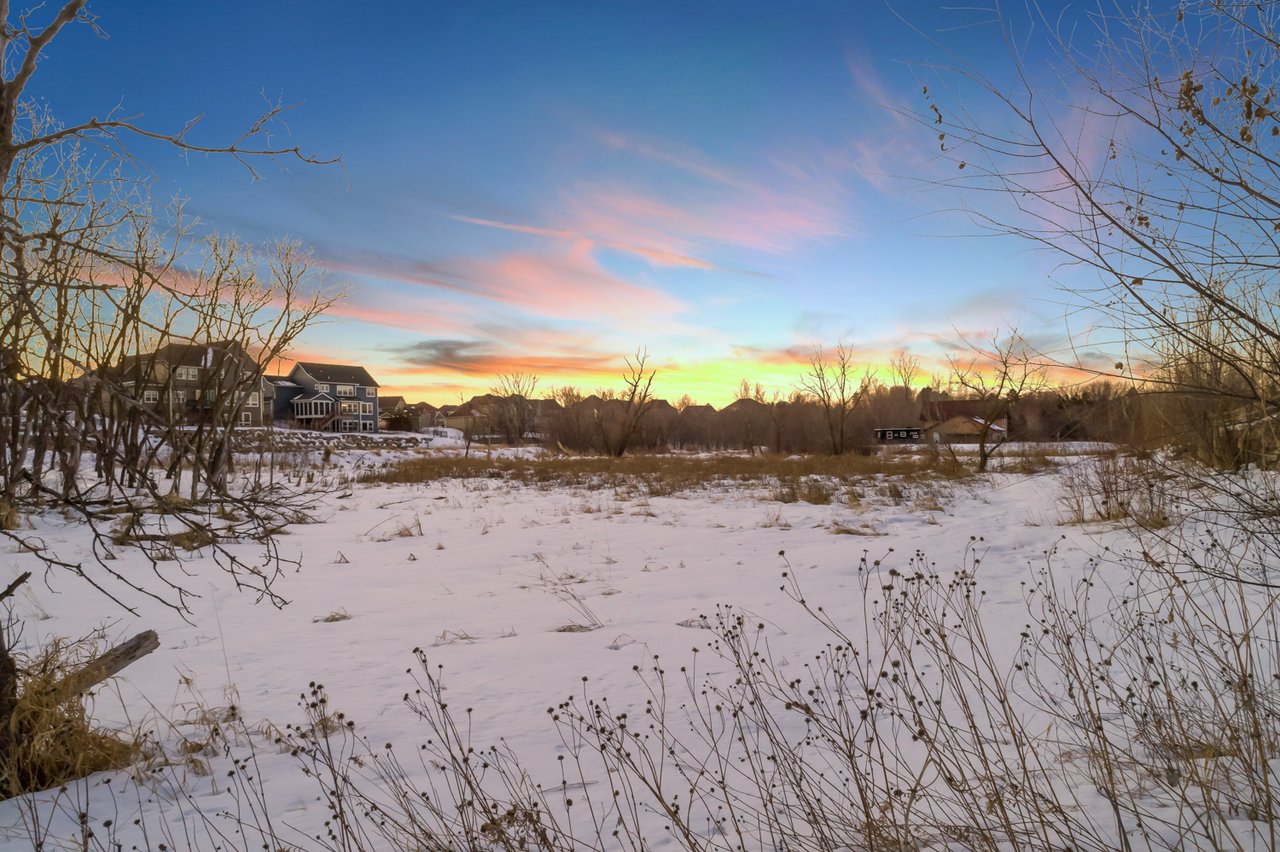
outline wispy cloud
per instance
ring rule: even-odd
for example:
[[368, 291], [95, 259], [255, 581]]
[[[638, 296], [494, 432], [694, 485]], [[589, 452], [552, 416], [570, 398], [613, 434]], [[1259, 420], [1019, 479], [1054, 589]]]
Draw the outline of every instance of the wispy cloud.
[[588, 353], [568, 354], [561, 352], [502, 351], [493, 341], [438, 339], [426, 339], [396, 348], [392, 351], [406, 373], [413, 374], [424, 370], [445, 371], [470, 376], [496, 376], [503, 373], [518, 371], [536, 374], [542, 377], [575, 376], [616, 370], [619, 362], [617, 354]]
[[640, 256], [654, 265], [668, 267], [689, 267], [709, 270], [714, 268], [713, 264], [699, 258], [659, 248], [614, 240], [602, 239], [598, 235], [577, 231], [563, 230], [508, 223], [494, 220], [465, 216], [452, 216], [454, 220], [485, 227], [563, 240], [588, 240], [608, 248]]
[[571, 228], [601, 235], [612, 242], [653, 246], [675, 254], [699, 255], [715, 245], [743, 247], [779, 255], [812, 243], [848, 234], [845, 196], [837, 180], [815, 181], [790, 169], [774, 167], [766, 156], [750, 179], [689, 146], [607, 130], [596, 135], [610, 149], [666, 167], [669, 173], [641, 187], [629, 182], [582, 179], [569, 188], [565, 199]]
[[567, 192], [565, 205], [575, 229], [600, 235], [610, 243], [650, 246], [669, 255], [694, 256], [712, 251], [716, 246], [730, 246], [783, 255], [804, 245], [846, 235], [846, 220], [825, 189], [817, 197], [769, 192], [730, 195], [684, 191], [662, 197], [649, 190], [613, 181], [600, 182], [580, 181]]
[[[555, 251], [510, 253], [491, 258], [460, 258], [443, 261], [426, 261], [389, 253], [366, 250], [344, 252], [341, 257], [327, 255], [317, 261], [329, 270], [346, 275], [386, 279], [428, 287], [446, 294], [458, 294], [516, 307], [532, 315], [565, 319], [606, 320], [625, 316], [644, 319], [659, 319], [685, 311], [687, 304], [659, 288], [633, 283], [606, 270], [592, 254], [593, 244], [590, 240], [575, 240]], [[352, 314], [371, 318], [381, 310], [391, 317], [402, 316], [397, 326], [413, 321], [414, 313], [366, 305], [345, 308]]]
[[751, 183], [737, 176], [727, 168], [716, 164], [695, 149], [667, 141], [650, 140], [609, 130], [601, 130], [596, 137], [610, 148], [631, 153], [652, 161], [671, 166], [688, 174], [738, 189], [754, 189]]

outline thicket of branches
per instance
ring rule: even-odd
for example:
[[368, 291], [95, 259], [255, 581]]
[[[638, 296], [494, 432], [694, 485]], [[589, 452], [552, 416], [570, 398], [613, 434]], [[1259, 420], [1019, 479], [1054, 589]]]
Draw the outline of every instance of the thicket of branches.
[[[318, 163], [298, 148], [274, 145], [269, 134], [286, 108], [273, 104], [231, 142], [203, 143], [196, 119], [173, 133], [148, 129], [115, 110], [95, 118], [64, 120], [28, 92], [50, 45], [67, 27], [84, 26], [102, 34], [86, 0], [72, 0], [18, 15], [0, 0], [0, 404], [0, 539], [53, 570], [75, 573], [124, 608], [143, 595], [184, 612], [193, 593], [180, 562], [185, 551], [207, 547], [234, 583], [278, 604], [284, 602], [271, 588], [282, 567], [271, 537], [281, 524], [302, 518], [307, 499], [275, 483], [235, 481], [231, 440], [241, 412], [257, 392], [265, 366], [278, 358], [331, 301], [312, 286], [306, 252], [289, 242], [258, 250], [235, 238], [203, 235], [177, 206], [158, 206], [148, 193], [153, 179], [132, 150], [146, 145], [235, 158], [252, 173], [254, 159], [277, 156]], [[48, 549], [23, 516], [51, 509], [84, 523], [92, 533], [92, 556], [69, 562]], [[0, 773], [8, 774], [16, 722], [12, 717], [19, 684], [10, 647], [14, 625], [0, 629]], [[174, 365], [155, 353], [171, 343], [190, 343], [208, 352], [195, 406], [173, 404]], [[116, 550], [136, 547], [150, 563], [150, 572], [116, 567]], [[223, 545], [244, 538], [262, 542], [260, 557], [248, 557]], [[1, 603], [31, 574], [27, 571], [0, 593]]]
[[[118, 114], [67, 124], [25, 93], [42, 63], [42, 52], [67, 26], [99, 27], [85, 0], [72, 0], [55, 9], [15, 17], [2, 2], [4, 80], [0, 81], [0, 458], [0, 533], [20, 548], [81, 575], [114, 597], [119, 583], [182, 609], [187, 595], [179, 574], [147, 584], [110, 568], [111, 548], [130, 538], [156, 561], [175, 555], [172, 535], [198, 533], [203, 541], [264, 535], [288, 513], [279, 491], [233, 487], [230, 436], [266, 365], [280, 356], [329, 303], [311, 284], [306, 252], [287, 242], [260, 251], [235, 238], [200, 236], [179, 208], [158, 206], [149, 196], [150, 175], [130, 151], [137, 142], [236, 158], [251, 170], [253, 158], [280, 156], [316, 162], [296, 148], [275, 147], [266, 135], [285, 108], [273, 105], [230, 144], [197, 143], [195, 121], [173, 134], [149, 130]], [[22, 527], [21, 514], [52, 506], [73, 511], [97, 530], [94, 564], [57, 563]], [[185, 406], [151, 404], [140, 392], [144, 382], [169, 401], [174, 371], [153, 353], [174, 340], [212, 346], [195, 418]], [[223, 563], [239, 583], [270, 596], [271, 558], [251, 566], [223, 551]], [[125, 536], [108, 534], [107, 527], [127, 517], [139, 521]], [[211, 504], [225, 506], [226, 522], [213, 524]]]

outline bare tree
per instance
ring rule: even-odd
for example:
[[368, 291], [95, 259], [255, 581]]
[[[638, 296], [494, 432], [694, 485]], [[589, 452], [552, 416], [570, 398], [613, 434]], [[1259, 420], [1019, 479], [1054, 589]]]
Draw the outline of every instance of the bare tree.
[[[0, 0], [0, 395], [0, 534], [19, 552], [82, 578], [127, 609], [126, 592], [148, 597], [185, 612], [193, 593], [179, 560], [182, 548], [208, 548], [235, 584], [279, 605], [285, 601], [271, 588], [282, 567], [272, 533], [305, 512], [305, 502], [269, 483], [231, 483], [232, 437], [239, 413], [260, 388], [262, 372], [328, 304], [327, 296], [307, 293], [307, 258], [295, 246], [279, 246], [262, 264], [236, 240], [194, 241], [180, 209], [156, 210], [146, 192], [152, 176], [131, 154], [131, 143], [146, 139], [185, 152], [233, 157], [254, 173], [253, 159], [277, 156], [319, 163], [296, 147], [273, 146], [269, 131], [287, 108], [272, 104], [245, 132], [226, 144], [196, 142], [197, 118], [174, 134], [149, 130], [117, 112], [66, 124], [27, 92], [51, 44], [68, 25], [82, 25], [102, 34], [86, 0], [67, 0], [49, 14], [39, 8], [14, 18], [7, 0]], [[208, 417], [193, 430], [171, 396], [172, 374], [153, 357], [158, 348], [179, 336], [194, 341], [219, 341], [219, 351], [236, 354], [206, 366]], [[82, 519], [92, 532], [91, 555], [78, 561], [60, 558], [18, 527], [18, 512], [50, 505]], [[0, 758], [6, 758], [17, 683], [6, 629], [0, 631]], [[114, 549], [134, 546], [151, 562], [150, 572], [113, 567]], [[249, 538], [263, 543], [260, 560], [224, 543]], [[184, 473], [191, 488], [189, 501], [173, 499]], [[174, 480], [167, 489], [155, 478], [163, 460]], [[93, 458], [95, 477], [80, 470], [85, 457]], [[8, 586], [9, 595], [30, 573]]]
[[596, 411], [596, 430], [604, 450], [609, 456], [622, 457], [636, 436], [645, 417], [655, 405], [651, 390], [656, 371], [648, 366], [649, 355], [645, 349], [637, 349], [633, 356], [624, 359], [626, 368], [622, 377], [624, 385], [622, 392], [613, 399], [604, 399], [604, 404]]
[[[142, 515], [167, 506], [140, 534], [114, 538], [135, 540], [154, 558], [169, 561], [172, 535], [208, 526], [202, 519], [177, 512], [154, 475], [163, 453], [178, 461], [172, 469], [178, 479], [185, 475], [198, 499], [240, 503], [246, 519], [240, 528], [200, 533], [204, 538], [235, 537], [277, 527], [280, 494], [230, 487], [232, 431], [268, 360], [281, 354], [330, 301], [311, 291], [305, 253], [283, 245], [260, 257], [235, 240], [195, 241], [180, 209], [156, 209], [147, 195], [150, 172], [132, 156], [129, 143], [144, 138], [182, 151], [234, 157], [255, 176], [253, 161], [266, 155], [320, 163], [296, 147], [275, 147], [268, 133], [288, 107], [272, 105], [242, 134], [226, 144], [196, 142], [197, 120], [174, 133], [152, 131], [117, 113], [66, 124], [26, 92], [50, 44], [67, 26], [84, 25], [101, 34], [86, 0], [69, 0], [47, 14], [38, 9], [13, 21], [8, 2], [0, 2], [2, 71], [0, 91], [0, 354], [0, 504], [11, 513], [35, 503], [55, 503], [80, 515], [97, 532], [93, 563], [56, 563], [104, 589], [115, 582], [183, 609], [189, 594], [180, 572], [157, 571], [146, 587], [136, 574], [113, 570], [107, 561], [113, 538], [98, 525], [112, 519], [101, 507], [115, 502]], [[178, 338], [233, 341], [248, 360], [243, 369], [224, 371], [209, 390], [214, 416], [194, 432], [181, 429], [176, 405], [147, 401], [171, 382], [147, 356], [167, 341]], [[220, 559], [238, 582], [272, 598], [270, 559], [265, 570], [224, 549]], [[53, 557], [8, 524], [0, 524], [13, 544], [52, 563]], [[80, 465], [92, 457], [96, 478], [83, 477]], [[132, 385], [121, 367], [132, 364]]]
[[495, 384], [490, 389], [490, 393], [499, 398], [499, 402], [494, 406], [493, 417], [496, 426], [505, 437], [508, 443], [514, 446], [522, 444], [526, 433], [531, 431], [533, 417], [532, 402], [539, 380], [536, 375], [520, 372], [514, 372], [499, 375]]
[[819, 346], [810, 357], [808, 369], [798, 383], [798, 388], [821, 408], [828, 440], [828, 450], [833, 455], [841, 455], [848, 449], [850, 420], [853, 410], [867, 395], [873, 384], [873, 377], [869, 368], [860, 376], [856, 374], [852, 350], [840, 343], [830, 357]]
[[985, 473], [990, 459], [997, 449], [1008, 440], [1011, 407], [1021, 398], [1044, 388], [1047, 382], [1045, 368], [1040, 365], [1023, 337], [1015, 330], [1002, 339], [996, 332], [985, 347], [974, 347], [975, 355], [965, 362], [951, 356], [949, 360], [953, 383], [965, 392], [969, 399], [977, 403], [977, 414], [974, 418], [977, 429], [978, 457], [977, 471]]
[[[967, 66], [951, 76], [1004, 110], [1005, 122], [988, 113], [980, 122], [965, 105], [932, 98], [926, 86], [927, 111], [921, 115], [958, 171], [952, 185], [983, 194], [972, 210], [981, 224], [1034, 241], [1060, 254], [1079, 283], [1082, 269], [1096, 273], [1097, 289], [1077, 285], [1072, 291], [1073, 309], [1087, 308], [1090, 323], [1102, 316], [1117, 333], [1118, 358], [1077, 360], [1073, 367], [1140, 377], [1150, 388], [1211, 398], [1223, 423], [1232, 411], [1267, 417], [1277, 410], [1280, 369], [1280, 308], [1274, 298], [1280, 193], [1280, 165], [1275, 146], [1280, 127], [1274, 107], [1280, 73], [1273, 59], [1280, 44], [1275, 3], [1187, 2], [1051, 16], [1031, 3], [1031, 32], [1022, 39], [1009, 18], [1000, 17], [1015, 72], [998, 83]], [[1055, 60], [1052, 77], [1040, 73], [1050, 57]], [[1181, 438], [1194, 439], [1198, 430], [1189, 428]]]

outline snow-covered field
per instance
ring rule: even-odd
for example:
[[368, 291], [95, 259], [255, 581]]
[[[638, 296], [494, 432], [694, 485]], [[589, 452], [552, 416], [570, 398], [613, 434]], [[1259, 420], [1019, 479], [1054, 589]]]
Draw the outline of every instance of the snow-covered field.
[[[300, 562], [276, 586], [290, 604], [279, 610], [234, 592], [210, 558], [191, 559], [187, 586], [199, 594], [188, 618], [142, 600], [138, 617], [129, 617], [76, 577], [42, 573], [21, 593], [14, 613], [26, 623], [21, 639], [30, 648], [54, 636], [79, 636], [102, 624], [113, 639], [149, 628], [159, 632], [162, 649], [132, 666], [94, 701], [98, 720], [152, 730], [197, 805], [209, 816], [238, 806], [221, 790], [230, 763], [218, 753], [185, 754], [181, 743], [207, 740], [208, 724], [233, 704], [253, 732], [303, 721], [299, 700], [313, 681], [323, 683], [332, 701], [370, 741], [411, 748], [426, 735], [402, 698], [414, 688], [415, 647], [443, 669], [451, 704], [471, 708], [475, 741], [485, 744], [504, 738], [532, 772], [558, 782], [557, 756], [565, 749], [545, 710], [583, 689], [583, 678], [616, 709], [637, 706], [645, 696], [632, 667], [645, 667], [655, 653], [671, 666], [687, 664], [711, 636], [699, 619], [727, 604], [765, 625], [773, 657], [788, 666], [810, 658], [829, 638], [779, 589], [784, 570], [798, 578], [806, 595], [851, 624], [862, 615], [856, 566], [865, 554], [881, 562], [878, 570], [903, 569], [918, 551], [945, 573], [975, 556], [993, 645], [1012, 656], [1026, 612], [1022, 582], [1050, 548], [1065, 574], [1084, 571], [1089, 558], [1122, 538], [1118, 525], [1064, 525], [1057, 472], [994, 475], [966, 480], [869, 478], [822, 505], [778, 502], [766, 486], [717, 486], [669, 497], [626, 496], [610, 489], [529, 486], [483, 479], [415, 485], [359, 485], [327, 495], [315, 523], [291, 526], [278, 542], [283, 556]], [[114, 832], [125, 848], [158, 846], [163, 822], [179, 845], [215, 845], [206, 829], [161, 785], [135, 787], [125, 772], [93, 778], [59, 795], [48, 793], [0, 804], [0, 849], [29, 849], [35, 820], [51, 838], [81, 836], [76, 814], [84, 808], [99, 838]], [[277, 830], [303, 847], [330, 815], [312, 780], [264, 734], [249, 741]], [[35, 531], [64, 560], [87, 558], [85, 530], [55, 515], [34, 518]], [[11, 568], [22, 568], [29, 557], [9, 554]]]

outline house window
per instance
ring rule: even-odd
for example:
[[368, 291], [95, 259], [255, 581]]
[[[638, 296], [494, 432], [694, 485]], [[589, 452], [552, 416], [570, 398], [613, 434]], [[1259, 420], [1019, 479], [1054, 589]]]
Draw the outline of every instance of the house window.
[[365, 395], [369, 397], [376, 397], [377, 389], [373, 387], [367, 387], [365, 391]]
[[342, 432], [353, 432], [358, 430], [358, 421], [345, 419], [340, 421], [340, 428]]
[[374, 412], [374, 408], [373, 403], [368, 402], [364, 402], [360, 404], [361, 406], [361, 413], [365, 415], [372, 415]]
[[317, 383], [316, 388], [317, 392], [326, 393], [330, 391], [330, 385], [326, 383]]
[[259, 406], [260, 402], [259, 392], [249, 393], [248, 399], [246, 403], [246, 407], [255, 408]]
[[348, 397], [355, 396], [355, 388], [351, 385], [337, 385], [336, 390], [337, 396], [344, 397]]
[[172, 393], [173, 400], [178, 403], [185, 403], [186, 399], [186, 390], [174, 390]]
[[374, 432], [374, 424], [369, 421], [362, 421], [361, 424], [361, 432]]
[[199, 378], [199, 367], [181, 366], [176, 369], [176, 377], [178, 380], [191, 381], [197, 381]]
[[341, 402], [341, 414], [359, 414], [359, 403], [351, 402]]
[[157, 390], [148, 389], [143, 391], [143, 402], [147, 404], [158, 404], [160, 397], [159, 391]]
[[252, 424], [253, 420], [253, 416], [252, 412], [247, 411], [243, 411], [241, 415], [241, 420], [242, 424]]

